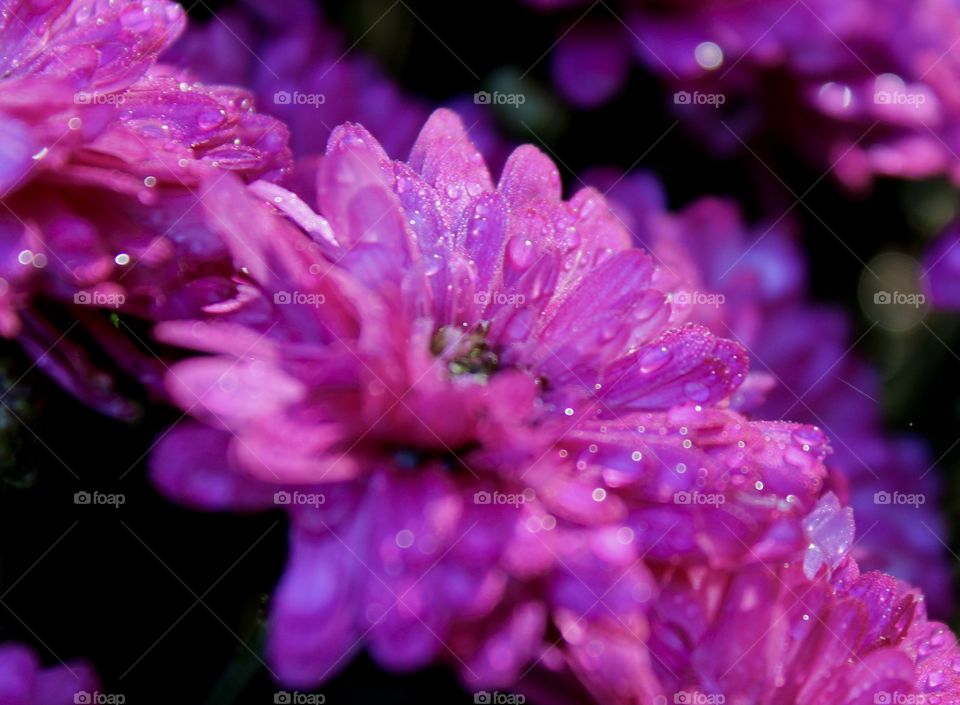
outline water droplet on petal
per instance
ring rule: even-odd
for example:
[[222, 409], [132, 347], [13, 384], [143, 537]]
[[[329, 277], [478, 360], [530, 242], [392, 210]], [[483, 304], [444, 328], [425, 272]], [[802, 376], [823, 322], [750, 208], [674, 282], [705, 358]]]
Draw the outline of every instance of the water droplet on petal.
[[709, 390], [704, 384], [697, 382], [687, 382], [684, 386], [684, 393], [690, 401], [699, 402], [704, 402], [708, 400], [710, 396]]
[[723, 52], [720, 46], [714, 42], [710, 41], [705, 41], [697, 45], [694, 52], [695, 59], [698, 65], [704, 69], [711, 70], [718, 68], [723, 62]]
[[658, 347], [650, 350], [642, 355], [639, 360], [641, 373], [648, 374], [661, 368], [671, 359], [672, 355], [666, 347]]
[[211, 110], [205, 111], [198, 116], [198, 124], [201, 129], [205, 131], [210, 131], [217, 128], [225, 121], [226, 117], [225, 112], [222, 110]]
[[535, 253], [532, 241], [521, 236], [512, 238], [508, 246], [508, 254], [511, 264], [516, 268], [522, 271], [527, 269], [533, 264]]
[[395, 542], [398, 547], [403, 548], [408, 548], [414, 543], [414, 536], [413, 532], [407, 529], [403, 529], [396, 534]]

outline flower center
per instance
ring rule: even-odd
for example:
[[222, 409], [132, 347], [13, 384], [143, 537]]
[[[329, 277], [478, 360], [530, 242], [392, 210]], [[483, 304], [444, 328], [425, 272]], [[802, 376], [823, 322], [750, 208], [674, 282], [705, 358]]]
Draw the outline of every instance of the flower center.
[[498, 355], [491, 348], [486, 336], [489, 330], [489, 322], [481, 322], [467, 332], [455, 326], [444, 326], [438, 329], [431, 342], [431, 351], [435, 356], [445, 358], [451, 376], [457, 378], [467, 377], [479, 383], [485, 383], [498, 369], [499, 362]]

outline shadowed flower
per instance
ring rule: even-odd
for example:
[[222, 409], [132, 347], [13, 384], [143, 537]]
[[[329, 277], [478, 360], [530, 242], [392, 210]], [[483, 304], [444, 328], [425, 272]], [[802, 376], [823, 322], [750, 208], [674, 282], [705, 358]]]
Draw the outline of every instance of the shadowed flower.
[[165, 59], [198, 71], [204, 80], [247, 86], [253, 91], [262, 110], [281, 119], [290, 129], [294, 151], [299, 156], [321, 153], [333, 127], [348, 120], [362, 123], [375, 133], [384, 135], [383, 146], [390, 155], [399, 156], [407, 153], [428, 113], [425, 104], [406, 95], [381, 72], [370, 58], [358, 52], [351, 52], [336, 29], [328, 25], [315, 5], [307, 0], [286, 0], [276, 6], [244, 1], [224, 10], [207, 24], [193, 24]]
[[[376, 62], [373, 57], [346, 43], [339, 29], [327, 21], [315, 3], [308, 0], [288, 0], [272, 5], [243, 0], [219, 12], [216, 17], [204, 24], [193, 23], [164, 59], [197, 72], [203, 81], [244, 85], [254, 93], [260, 110], [283, 121], [290, 131], [292, 147], [301, 165], [283, 184], [312, 204], [316, 155], [322, 153], [333, 128], [347, 121], [360, 123], [377, 136], [386, 153], [394, 158], [406, 157], [428, 113], [427, 101], [404, 92]], [[489, 106], [477, 105], [471, 96], [462, 96], [446, 104], [461, 114], [471, 137], [493, 170], [500, 170], [508, 152], [501, 135], [497, 132]]]
[[[677, 118], [718, 150], [742, 152], [741, 141], [772, 132], [823, 167], [831, 166], [835, 176], [849, 187], [865, 187], [876, 174], [914, 179], [943, 173], [960, 182], [960, 139], [954, 126], [960, 113], [960, 52], [954, 43], [960, 29], [960, 10], [952, 0], [853, 2], [770, 0], [698, 0], [680, 3], [625, 0], [582, 22], [568, 23], [552, 53], [553, 73], [559, 89], [575, 104], [591, 108], [615, 95], [625, 82], [632, 57], [666, 81]], [[550, 10], [560, 4], [546, 0], [527, 0], [528, 4]], [[567, 3], [588, 6], [586, 0]]]
[[[154, 481], [170, 496], [203, 508], [263, 509], [272, 503], [291, 504], [294, 552], [273, 604], [269, 653], [283, 681], [314, 684], [345, 663], [344, 653], [364, 645], [386, 666], [410, 668], [444, 656], [454, 641], [470, 652], [456, 655], [466, 679], [479, 685], [512, 680], [543, 632], [542, 595], [528, 587], [557, 564], [583, 562], [603, 546], [635, 561], [644, 554], [679, 563], [737, 564], [748, 550], [774, 556], [807, 548], [802, 519], [815, 505], [824, 477], [825, 438], [814, 426], [749, 421], [728, 407], [727, 400], [747, 374], [745, 352], [697, 325], [673, 326], [667, 295], [654, 284], [655, 269], [595, 191], [586, 188], [564, 202], [555, 165], [531, 146], [513, 152], [497, 185], [454, 114], [438, 110], [424, 126], [407, 162], [392, 162], [370, 134], [354, 124], [336, 128], [317, 173], [319, 216], [290, 192], [262, 182], [245, 189], [234, 178], [212, 183], [203, 203], [251, 281], [243, 305], [217, 319], [161, 323], [155, 333], [162, 341], [214, 354], [177, 363], [167, 378], [171, 397], [204, 424], [176, 426], [162, 441], [152, 463]], [[457, 627], [487, 618], [483, 630], [499, 647], [473, 640]], [[576, 604], [576, 590], [559, 590], [558, 604]]]
[[0, 19], [0, 119], [5, 135], [0, 167], [0, 334], [16, 338], [54, 376], [85, 402], [102, 411], [120, 416], [131, 414], [130, 406], [113, 391], [108, 375], [97, 371], [86, 351], [66, 338], [41, 301], [49, 298], [67, 306], [117, 362], [149, 385], [158, 378], [157, 366], [141, 356], [110, 326], [98, 321], [101, 308], [155, 320], [199, 313], [204, 306], [233, 297], [232, 268], [225, 247], [200, 224], [195, 189], [200, 179], [218, 172], [233, 172], [248, 178], [276, 178], [290, 166], [286, 127], [274, 119], [253, 112], [252, 96], [240, 89], [199, 84], [188, 72], [156, 63], [157, 57], [184, 29], [184, 13], [178, 4], [161, 0], [94, 2], [62, 0], [48, 3], [8, 2]]
[[5, 643], [0, 646], [0, 703], [7, 705], [69, 705], [79, 702], [94, 702], [83, 699], [84, 695], [89, 696], [98, 689], [98, 680], [92, 669], [84, 663], [72, 663], [43, 669], [34, 653], [28, 648], [19, 644]]

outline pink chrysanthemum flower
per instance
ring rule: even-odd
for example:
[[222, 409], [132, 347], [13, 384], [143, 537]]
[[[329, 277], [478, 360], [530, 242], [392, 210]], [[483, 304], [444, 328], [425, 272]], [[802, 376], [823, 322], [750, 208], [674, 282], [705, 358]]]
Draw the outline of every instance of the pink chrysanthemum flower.
[[98, 692], [98, 680], [92, 669], [84, 663], [71, 663], [43, 669], [34, 653], [28, 648], [19, 644], [5, 643], [0, 646], [0, 703], [7, 705], [69, 705], [79, 702], [93, 702], [84, 698]]
[[67, 339], [55, 345], [64, 333], [35, 302], [39, 297], [74, 306], [73, 313], [122, 366], [149, 384], [157, 375], [156, 366], [132, 353], [127, 341], [98, 319], [97, 308], [110, 308], [153, 320], [192, 314], [234, 295], [228, 251], [200, 222], [196, 185], [212, 172], [231, 171], [249, 179], [279, 177], [290, 164], [286, 128], [276, 120], [253, 112], [251, 95], [240, 89], [200, 84], [185, 71], [156, 63], [157, 57], [184, 29], [184, 13], [178, 4], [164, 0], [40, 3], [6, 3], [0, 20], [0, 118], [5, 135], [0, 170], [0, 334], [15, 338], [66, 386], [91, 406], [116, 415], [130, 414], [129, 405], [112, 391], [108, 377], [96, 371], [84, 349]]
[[[563, 201], [556, 167], [529, 145], [514, 151], [496, 185], [456, 115], [440, 110], [427, 122], [406, 163], [391, 161], [367, 131], [351, 124], [336, 129], [317, 173], [319, 216], [291, 193], [266, 183], [244, 189], [232, 178], [212, 184], [203, 204], [250, 279], [241, 306], [217, 319], [159, 324], [156, 335], [165, 342], [214, 354], [177, 363], [167, 379], [171, 398], [205, 424], [179, 425], [164, 438], [153, 461], [154, 481], [181, 501], [209, 508], [265, 508], [273, 500], [292, 504], [294, 552], [274, 601], [269, 653], [283, 680], [313, 684], [344, 664], [345, 654], [365, 643], [383, 665], [411, 668], [446, 655], [445, 644], [458, 643], [461, 669], [473, 683], [509, 682], [540, 640], [545, 625], [541, 597], [525, 585], [549, 574], [558, 562], [587, 565], [594, 550], [691, 564], [736, 565], [748, 549], [770, 556], [822, 547], [802, 526], [823, 487], [825, 438], [815, 427], [775, 422], [751, 422], [728, 407], [727, 399], [747, 374], [745, 350], [697, 325], [673, 326], [667, 295], [655, 286], [658, 270], [591, 188]], [[583, 596], [556, 583], [556, 604], [576, 605]], [[486, 619], [483, 629], [459, 630], [459, 625]], [[625, 595], [636, 607], [646, 597]]]

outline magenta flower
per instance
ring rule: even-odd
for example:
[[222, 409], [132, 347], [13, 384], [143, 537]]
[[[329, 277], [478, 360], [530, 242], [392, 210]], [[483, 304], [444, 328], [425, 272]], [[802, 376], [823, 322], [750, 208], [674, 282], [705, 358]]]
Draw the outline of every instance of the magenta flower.
[[[880, 382], [874, 369], [851, 349], [850, 322], [841, 311], [808, 302], [805, 287], [807, 265], [784, 225], [773, 230], [748, 228], [732, 203], [705, 197], [676, 214], [668, 213], [658, 183], [643, 174], [619, 180], [616, 174], [598, 172], [589, 179], [599, 185], [615, 185], [609, 196], [640, 242], [649, 245], [663, 264], [660, 275], [670, 281], [663, 287], [674, 290], [673, 303], [687, 317], [743, 343], [749, 349], [753, 371], [734, 397], [735, 407], [759, 418], [789, 418], [819, 425], [831, 437], [833, 452], [828, 461], [835, 491], [854, 508], [862, 535], [853, 553], [865, 570], [882, 570], [921, 587], [937, 616], [950, 614], [952, 599], [950, 570], [940, 537], [947, 535], [938, 507], [941, 491], [928, 449], [916, 438], [892, 435], [885, 429], [879, 405]], [[892, 502], [893, 496], [918, 498], [913, 502]]]
[[4, 705], [68, 705], [79, 702], [94, 702], [82, 698], [98, 691], [98, 680], [92, 669], [84, 663], [73, 663], [43, 669], [34, 653], [28, 648], [19, 644], [5, 643], [0, 646], [0, 702]]
[[240, 89], [199, 84], [188, 72], [155, 63], [158, 55], [184, 28], [184, 14], [179, 5], [161, 0], [118, 2], [15, 3], [6, 8], [0, 26], [4, 61], [0, 75], [0, 118], [8, 136], [0, 162], [0, 238], [0, 334], [17, 339], [55, 377], [82, 400], [104, 412], [124, 416], [133, 411], [112, 389], [109, 376], [94, 367], [86, 350], [66, 339], [54, 346], [64, 333], [35, 302], [41, 297], [71, 306], [74, 314], [118, 363], [147, 384], [158, 388], [158, 363], [135, 353], [132, 346], [96, 313], [103, 307], [154, 320], [198, 314], [203, 308], [234, 296], [233, 269], [226, 249], [203, 224], [195, 187], [209, 173], [232, 171], [249, 179], [280, 177], [290, 165], [286, 128], [276, 120], [253, 112], [251, 95]]
[[[543, 635], [542, 595], [528, 585], [566, 555], [569, 563], [588, 560], [580, 546], [591, 533], [623, 554], [681, 562], [736, 565], [748, 549], [774, 556], [808, 547], [802, 518], [813, 509], [824, 479], [825, 438], [815, 427], [750, 421], [726, 407], [747, 372], [744, 350], [697, 325], [673, 327], [666, 293], [655, 286], [656, 268], [591, 188], [562, 201], [558, 172], [547, 158], [529, 145], [513, 152], [496, 186], [456, 115], [440, 110], [427, 122], [406, 163], [390, 161], [376, 140], [358, 125], [336, 128], [317, 172], [319, 216], [288, 191], [261, 182], [245, 190], [232, 178], [210, 185], [203, 202], [257, 293], [217, 320], [161, 323], [155, 334], [165, 342], [214, 354], [177, 363], [167, 379], [171, 398], [205, 424], [179, 426], [166, 435], [153, 460], [153, 479], [166, 494], [199, 507], [249, 509], [288, 503], [294, 525], [291, 563], [274, 599], [269, 654], [282, 681], [315, 684], [343, 665], [347, 654], [364, 645], [389, 668], [412, 668], [449, 655], [443, 645], [456, 643], [463, 676], [477, 684], [511, 682]], [[558, 588], [558, 604], [577, 604], [577, 591]]]

